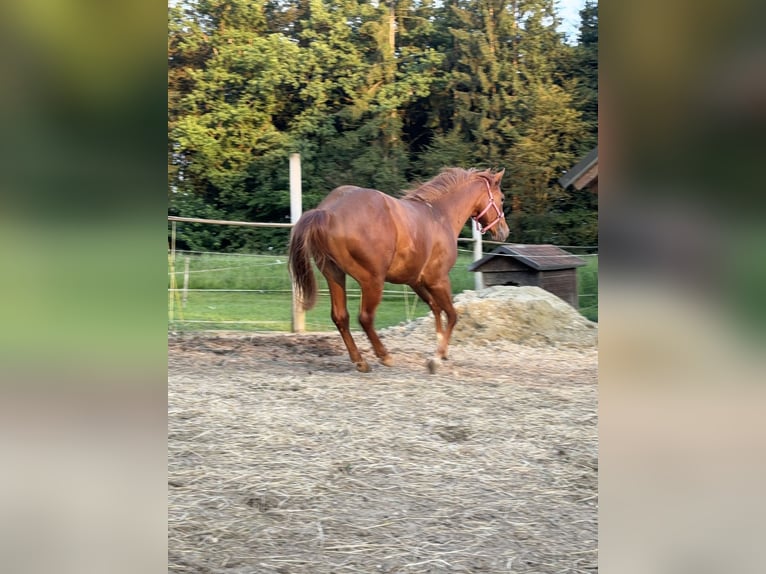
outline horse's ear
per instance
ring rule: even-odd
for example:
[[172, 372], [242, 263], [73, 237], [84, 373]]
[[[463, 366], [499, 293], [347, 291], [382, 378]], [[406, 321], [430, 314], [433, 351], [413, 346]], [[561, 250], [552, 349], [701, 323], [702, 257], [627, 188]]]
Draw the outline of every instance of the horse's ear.
[[494, 174], [494, 181], [495, 185], [499, 185], [505, 171], [505, 168]]

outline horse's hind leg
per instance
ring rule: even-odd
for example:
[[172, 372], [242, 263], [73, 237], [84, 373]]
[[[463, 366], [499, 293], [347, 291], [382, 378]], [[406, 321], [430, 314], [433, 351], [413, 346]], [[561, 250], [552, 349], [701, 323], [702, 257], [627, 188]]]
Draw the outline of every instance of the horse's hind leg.
[[362, 290], [359, 318], [360, 323], [372, 345], [376, 355], [385, 366], [393, 366], [393, 359], [381, 341], [374, 328], [374, 322], [376, 310], [382, 300], [383, 290], [383, 282], [371, 280], [366, 282], [360, 281], [361, 292]]
[[328, 264], [323, 271], [328, 284], [331, 300], [331, 317], [339, 332], [343, 340], [349, 354], [351, 360], [360, 372], [370, 372], [370, 367], [366, 360], [363, 359], [353, 338], [350, 332], [349, 325], [349, 314], [347, 308], [346, 292], [345, 287], [346, 278], [345, 274], [336, 267]]

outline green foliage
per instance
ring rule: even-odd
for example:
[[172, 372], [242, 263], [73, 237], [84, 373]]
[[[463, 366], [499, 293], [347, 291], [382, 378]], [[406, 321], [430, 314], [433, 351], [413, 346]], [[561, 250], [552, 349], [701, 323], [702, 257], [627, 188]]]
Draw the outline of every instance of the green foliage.
[[[335, 186], [351, 183], [396, 195], [414, 179], [430, 179], [444, 166], [507, 168], [503, 184], [512, 209], [512, 240], [573, 244], [585, 239], [595, 240], [595, 204], [581, 201], [558, 187], [556, 180], [595, 144], [597, 131], [597, 69], [598, 35], [597, 5], [589, 1], [583, 9], [579, 45], [570, 47], [556, 30], [558, 22], [555, 0], [521, 0], [511, 3], [498, 0], [402, 0], [390, 3], [347, 0], [187, 0], [168, 7], [168, 142], [169, 212], [178, 215], [279, 223], [289, 218], [288, 155], [296, 150], [302, 154], [304, 209], [314, 207]], [[282, 231], [253, 234], [244, 228], [216, 229], [187, 225], [179, 235], [179, 246], [197, 250], [265, 252], [287, 234]]]

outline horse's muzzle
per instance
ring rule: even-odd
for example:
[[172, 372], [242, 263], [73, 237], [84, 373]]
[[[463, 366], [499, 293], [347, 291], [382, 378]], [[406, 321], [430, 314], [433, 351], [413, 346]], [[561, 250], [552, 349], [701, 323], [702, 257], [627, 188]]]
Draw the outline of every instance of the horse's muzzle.
[[491, 236], [494, 241], [504, 242], [508, 237], [510, 232], [505, 217], [499, 221], [500, 222], [489, 230]]

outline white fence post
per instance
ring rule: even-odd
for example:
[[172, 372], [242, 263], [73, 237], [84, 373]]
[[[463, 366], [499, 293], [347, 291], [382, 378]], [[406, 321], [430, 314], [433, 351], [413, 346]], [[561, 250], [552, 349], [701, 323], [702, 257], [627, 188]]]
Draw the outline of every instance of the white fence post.
[[171, 226], [171, 241], [169, 258], [170, 276], [169, 303], [168, 302], [169, 320], [171, 323], [174, 319], [174, 305], [176, 293], [175, 291], [177, 287], [175, 272], [176, 233], [176, 221], [172, 221]]
[[[302, 215], [302, 198], [301, 165], [301, 158], [299, 153], [291, 153], [289, 159], [291, 222], [294, 226]], [[298, 301], [294, 284], [291, 284], [292, 294], [292, 331], [296, 333], [305, 332], [305, 314]]]
[[[482, 235], [479, 230], [477, 221], [472, 221], [472, 230], [474, 250], [474, 255], [473, 260], [477, 261], [483, 257], [483, 253]], [[478, 271], [474, 273], [475, 277], [475, 290], [479, 291], [484, 288], [483, 277], [482, 273]]]
[[185, 307], [187, 302], [188, 296], [189, 281], [190, 261], [190, 257], [186, 256], [185, 259], [184, 275], [183, 292], [182, 307], [186, 308]]

